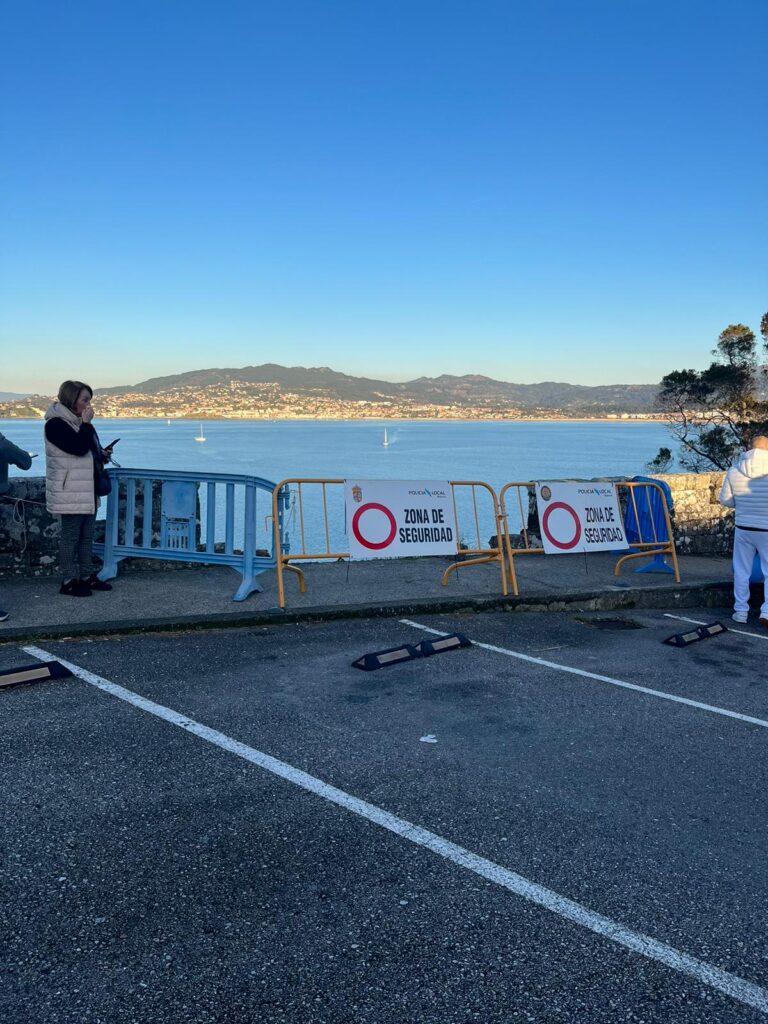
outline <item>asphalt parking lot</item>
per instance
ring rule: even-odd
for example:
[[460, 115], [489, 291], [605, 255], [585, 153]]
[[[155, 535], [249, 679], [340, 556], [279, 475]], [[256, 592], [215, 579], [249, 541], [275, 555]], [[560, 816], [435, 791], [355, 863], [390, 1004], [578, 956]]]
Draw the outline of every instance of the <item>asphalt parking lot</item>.
[[[73, 664], [79, 676], [1, 691], [4, 893], [0, 913], [4, 968], [0, 1016], [13, 1024], [328, 1022], [463, 1024], [467, 1022], [752, 1022], [768, 1018], [768, 910], [766, 745], [768, 741], [768, 632], [751, 625], [676, 651], [660, 641], [690, 623], [648, 610], [629, 613], [447, 615], [292, 625], [228, 631], [52, 642], [35, 649], [0, 646], [0, 670], [50, 655]], [[349, 665], [358, 655], [458, 630], [481, 645], [364, 674]], [[713, 622], [713, 611], [684, 610], [685, 619]]]

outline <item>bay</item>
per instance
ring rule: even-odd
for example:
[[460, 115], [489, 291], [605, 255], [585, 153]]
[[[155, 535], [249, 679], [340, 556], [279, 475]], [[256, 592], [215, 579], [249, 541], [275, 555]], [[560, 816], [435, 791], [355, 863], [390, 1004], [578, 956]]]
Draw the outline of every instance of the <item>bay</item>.
[[[485, 481], [498, 491], [506, 482], [539, 479], [571, 479], [640, 474], [659, 448], [671, 441], [663, 423], [635, 421], [212, 421], [204, 421], [205, 443], [195, 442], [200, 424], [191, 420], [95, 419], [102, 444], [120, 438], [114, 457], [124, 467], [249, 474], [277, 482], [287, 478], [314, 477], [381, 479], [436, 479]], [[1, 420], [0, 432], [23, 449], [40, 453], [29, 473], [43, 476], [45, 469], [42, 421]], [[343, 506], [335, 498], [330, 509], [332, 549], [345, 550]], [[307, 495], [306, 540], [316, 546], [323, 534], [318, 503]], [[492, 529], [492, 513], [480, 502], [480, 523], [484, 542]], [[459, 497], [460, 526], [472, 513], [467, 495]], [[464, 539], [474, 544], [474, 526], [466, 528]], [[294, 538], [298, 530], [294, 506], [291, 522]], [[383, 447], [385, 427], [389, 444]], [[11, 466], [11, 476], [21, 472]]]

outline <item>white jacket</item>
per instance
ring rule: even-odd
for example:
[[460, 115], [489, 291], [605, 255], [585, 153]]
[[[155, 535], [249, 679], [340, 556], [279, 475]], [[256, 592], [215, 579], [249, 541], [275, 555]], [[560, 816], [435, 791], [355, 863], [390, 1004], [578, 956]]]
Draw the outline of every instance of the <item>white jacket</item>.
[[[46, 461], [46, 507], [51, 514], [95, 514], [97, 508], [94, 483], [94, 464], [91, 452], [78, 456], [65, 452], [45, 438]], [[63, 420], [76, 432], [80, 431], [82, 420], [65, 406], [58, 402], [54, 402], [45, 413], [45, 421], [57, 417]]]
[[768, 530], [768, 450], [760, 449], [752, 449], [743, 455], [737, 465], [727, 471], [720, 493], [719, 500], [722, 505], [736, 510], [735, 521], [737, 526], [751, 527]]

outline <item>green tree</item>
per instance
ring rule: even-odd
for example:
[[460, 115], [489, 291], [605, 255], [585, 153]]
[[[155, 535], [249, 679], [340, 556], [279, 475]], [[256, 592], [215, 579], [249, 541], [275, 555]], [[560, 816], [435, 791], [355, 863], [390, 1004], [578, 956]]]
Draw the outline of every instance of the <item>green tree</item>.
[[[722, 331], [713, 350], [714, 360], [706, 370], [698, 371], [692, 369], [673, 371], [662, 378], [658, 399], [659, 406], [667, 415], [668, 426], [679, 445], [678, 459], [684, 468], [694, 471], [727, 469], [738, 455], [749, 448], [752, 437], [758, 433], [768, 433], [767, 367], [760, 361], [756, 336], [747, 325], [734, 324]], [[671, 452], [663, 447], [648, 468], [669, 464]], [[764, 356], [768, 356], [768, 311], [761, 321]]]

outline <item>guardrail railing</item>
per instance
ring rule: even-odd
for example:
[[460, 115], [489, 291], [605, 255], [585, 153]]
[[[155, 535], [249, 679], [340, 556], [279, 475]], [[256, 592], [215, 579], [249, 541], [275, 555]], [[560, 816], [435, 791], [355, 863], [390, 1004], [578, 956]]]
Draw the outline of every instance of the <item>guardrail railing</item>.
[[[251, 593], [261, 590], [254, 577], [276, 566], [278, 552], [282, 550], [282, 505], [278, 502], [276, 509], [272, 500], [275, 483], [255, 476], [214, 473], [121, 468], [108, 470], [113, 485], [107, 500], [105, 542], [94, 546], [105, 562], [99, 576], [103, 581], [117, 576], [119, 562], [128, 557], [227, 566], [240, 573], [242, 581], [233, 599], [241, 602]], [[257, 539], [260, 516], [264, 521], [265, 545], [258, 549]], [[272, 514], [276, 516], [274, 530], [266, 524]], [[278, 539], [270, 551], [273, 536]]]
[[[273, 492], [273, 517], [277, 525], [279, 508], [283, 508], [284, 536], [280, 544], [275, 539], [274, 548], [280, 551], [276, 567], [279, 607], [284, 608], [286, 603], [284, 573], [288, 571], [298, 576], [300, 593], [306, 590], [306, 574], [295, 562], [329, 560], [348, 560], [350, 556], [345, 536], [343, 542], [338, 524], [335, 529], [329, 521], [329, 502], [336, 504], [338, 520], [344, 523], [344, 479], [328, 478], [288, 478], [276, 485]], [[450, 481], [457, 528], [457, 560], [444, 570], [441, 583], [446, 586], [451, 573], [462, 567], [498, 561], [500, 568], [502, 594], [506, 596], [507, 588], [503, 548], [482, 544], [482, 521], [495, 524], [498, 537], [501, 533], [497, 496], [493, 488], [481, 481]], [[466, 525], [468, 519], [471, 524], [468, 528], [470, 541], [474, 537], [473, 545], [459, 546], [462, 535], [462, 522]], [[289, 549], [289, 523], [291, 532], [298, 531], [298, 550]], [[478, 509], [478, 493], [486, 494], [490, 502], [490, 509]]]

